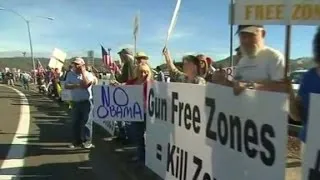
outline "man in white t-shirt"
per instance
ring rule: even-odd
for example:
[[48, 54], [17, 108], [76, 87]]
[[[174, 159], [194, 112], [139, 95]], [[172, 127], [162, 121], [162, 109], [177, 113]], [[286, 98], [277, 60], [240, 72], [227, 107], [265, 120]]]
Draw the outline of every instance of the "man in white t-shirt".
[[266, 35], [266, 32], [263, 26], [255, 25], [239, 25], [237, 33], [239, 37], [240, 45], [240, 49], [242, 56], [237, 65], [235, 71], [234, 81], [235, 87], [235, 91], [239, 90], [240, 93], [245, 87], [238, 82], [250, 82], [250, 87], [254, 83], [262, 83], [278, 81], [283, 81], [284, 77], [285, 62], [283, 54], [279, 51], [269, 47], [265, 45], [264, 39]]
[[285, 62], [283, 54], [279, 51], [269, 47], [265, 45], [264, 39], [266, 34], [266, 32], [262, 26], [250, 25], [239, 25], [237, 33], [239, 35], [240, 45], [240, 50], [243, 55], [236, 67], [235, 79], [241, 81], [278, 81], [282, 80], [284, 76], [284, 72]]

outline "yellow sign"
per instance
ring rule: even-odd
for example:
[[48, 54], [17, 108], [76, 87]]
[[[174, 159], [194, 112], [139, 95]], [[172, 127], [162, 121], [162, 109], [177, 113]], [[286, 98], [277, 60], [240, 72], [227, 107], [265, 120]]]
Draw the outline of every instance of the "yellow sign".
[[[257, 20], [280, 20], [284, 19], [284, 15], [285, 7], [283, 4], [273, 4], [269, 5], [246, 5], [245, 8], [245, 19], [248, 20], [254, 19]], [[320, 5], [304, 4], [295, 4], [292, 9], [290, 15], [291, 19], [294, 20], [320, 20]]]
[[294, 0], [285, 2], [290, 2], [290, 4], [284, 3], [284, 0], [271, 0], [259, 1], [259, 3], [254, 0], [238, 0], [234, 5], [234, 16], [235, 24], [290, 24], [313, 25], [318, 25], [320, 22], [320, 1], [314, 1], [310, 0], [305, 2], [301, 1]]

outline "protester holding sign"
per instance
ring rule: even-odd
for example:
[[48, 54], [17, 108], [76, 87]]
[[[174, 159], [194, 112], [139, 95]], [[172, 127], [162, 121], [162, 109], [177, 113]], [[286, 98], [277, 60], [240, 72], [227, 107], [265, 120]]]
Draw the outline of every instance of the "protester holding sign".
[[211, 74], [209, 74], [209, 65], [207, 59], [207, 57], [205, 55], [201, 54], [200, 54], [196, 56], [198, 59], [200, 63], [200, 75], [205, 79], [207, 79], [211, 77]]
[[166, 46], [163, 50], [163, 54], [165, 57], [166, 63], [168, 67], [169, 71], [170, 69], [172, 80], [173, 78], [175, 82], [183, 82], [188, 83], [201, 84], [205, 85], [206, 83], [205, 79], [204, 78], [200, 76], [200, 71], [201, 67], [200, 62], [197, 57], [196, 57], [192, 55], [185, 56], [182, 58], [183, 64], [183, 72], [179, 71], [176, 67], [173, 62], [170, 54]]
[[[118, 54], [120, 57], [121, 61], [123, 64], [123, 66], [121, 70], [121, 74], [118, 74], [116, 77], [117, 82], [111, 82], [111, 84], [125, 83], [126, 82], [134, 78], [134, 67], [135, 69], [134, 62], [134, 58], [132, 50], [128, 48], [125, 48], [118, 52]], [[124, 143], [126, 143], [127, 137], [125, 127], [125, 122], [117, 122], [119, 133], [118, 140]]]
[[307, 72], [305, 73], [303, 78], [302, 79], [296, 100], [296, 106], [298, 110], [301, 110], [295, 114], [299, 117], [298, 118], [302, 120], [303, 127], [300, 133], [300, 138], [302, 142], [301, 149], [302, 154], [303, 152], [303, 147], [305, 142], [306, 144], [306, 138], [308, 126], [308, 114], [309, 110], [310, 94], [312, 93], [316, 94], [320, 94], [320, 28], [319, 28], [314, 38], [313, 42], [313, 46], [314, 60], [317, 65], [317, 67], [311, 69]]
[[132, 49], [126, 48], [118, 52], [119, 55], [122, 63], [123, 63], [123, 66], [121, 71], [121, 75], [117, 76], [117, 81], [121, 83], [123, 83], [127, 81], [128, 80], [132, 79], [134, 75], [134, 59], [133, 54], [131, 50]]
[[[283, 80], [284, 76], [284, 72], [285, 62], [283, 54], [277, 50], [271, 48], [265, 45], [264, 39], [266, 34], [264, 27], [259, 25], [239, 25], [238, 27], [237, 34], [239, 35], [240, 45], [240, 49], [242, 56], [237, 65], [235, 70], [234, 85], [235, 93], [238, 94], [246, 88], [254, 88], [255, 83], [262, 83], [275, 81], [279, 81]], [[247, 84], [242, 84], [238, 82], [247, 82]]]
[[[135, 58], [137, 61], [137, 65], [142, 64], [147, 64], [151, 70], [151, 67], [149, 63], [148, 62], [149, 58], [147, 54], [143, 52], [138, 52], [135, 57]], [[151, 74], [150, 77], [153, 78], [153, 73], [154, 72], [150, 71]], [[136, 77], [140, 75], [135, 75], [135, 77]], [[137, 72], [137, 70], [134, 71]]]
[[[130, 130], [130, 134], [135, 144], [136, 144], [138, 148], [137, 153], [137, 157], [134, 157], [133, 160], [136, 161], [140, 162], [144, 164], [145, 158], [145, 143], [144, 136], [146, 125], [146, 114], [144, 114], [144, 122], [131, 122]], [[152, 73], [150, 68], [148, 64], [144, 63], [140, 63], [136, 68], [136, 72], [137, 78], [131, 80], [126, 83], [128, 85], [138, 85], [143, 84], [143, 93], [144, 107], [145, 111], [143, 112], [146, 112], [147, 90], [147, 85], [148, 81], [152, 79]]]
[[74, 141], [70, 147], [70, 148], [74, 148], [81, 145], [85, 148], [88, 149], [92, 147], [91, 141], [92, 135], [92, 123], [89, 119], [89, 114], [92, 108], [92, 93], [91, 89], [94, 79], [93, 75], [86, 70], [85, 63], [82, 58], [76, 58], [73, 62], [74, 66], [74, 70], [69, 73], [66, 79], [65, 88], [67, 89], [71, 89], [72, 98], [73, 102], [72, 113], [73, 129], [74, 137]]
[[239, 25], [237, 33], [239, 36], [240, 44], [240, 49], [243, 55], [241, 58], [239, 63], [236, 68], [236, 72], [235, 79], [241, 81], [278, 81], [283, 79], [284, 71], [284, 57], [281, 52], [266, 46], [264, 40], [266, 33], [265, 29], [261, 26], [253, 25]]

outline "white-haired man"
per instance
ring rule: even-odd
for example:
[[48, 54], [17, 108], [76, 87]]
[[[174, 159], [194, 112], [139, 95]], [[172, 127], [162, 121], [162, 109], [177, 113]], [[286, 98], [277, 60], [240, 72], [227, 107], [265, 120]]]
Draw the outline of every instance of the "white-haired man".
[[[235, 90], [235, 94], [239, 94], [242, 90], [249, 87], [254, 88], [256, 83], [263, 84], [273, 82], [281, 82], [284, 78], [285, 60], [283, 54], [279, 51], [265, 45], [265, 41], [266, 31], [263, 26], [257, 25], [239, 25], [238, 28], [237, 33], [239, 37], [240, 45], [240, 49], [242, 56], [237, 65], [235, 70], [234, 83]], [[241, 84], [240, 82], [246, 82], [245, 84]]]

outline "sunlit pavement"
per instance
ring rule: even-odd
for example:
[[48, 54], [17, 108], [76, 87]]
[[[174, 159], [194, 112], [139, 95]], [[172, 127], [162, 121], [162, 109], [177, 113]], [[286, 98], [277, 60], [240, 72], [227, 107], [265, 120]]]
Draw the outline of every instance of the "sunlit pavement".
[[[16, 92], [6, 87], [0, 86], [0, 111], [1, 115], [0, 122], [0, 162], [1, 168], [4, 163], [6, 158], [8, 163], [13, 161], [0, 170], [0, 179], [45, 179], [64, 180], [81, 179], [85, 180], [104, 179], [123, 179], [112, 167], [112, 163], [108, 166], [108, 155], [103, 153], [104, 149], [98, 150], [90, 150], [78, 149], [74, 150], [67, 148], [72, 139], [70, 119], [65, 107], [62, 105], [48, 98], [33, 91], [26, 91], [19, 87], [15, 87], [26, 95], [29, 102], [30, 116], [30, 124], [29, 133], [14, 136], [18, 126], [20, 113], [21, 99]], [[20, 144], [11, 144], [14, 137], [20, 139], [26, 145]], [[14, 162], [19, 160], [24, 163], [22, 168]], [[25, 153], [21, 152], [22, 146], [26, 147]], [[13, 152], [8, 156], [9, 148]]]

